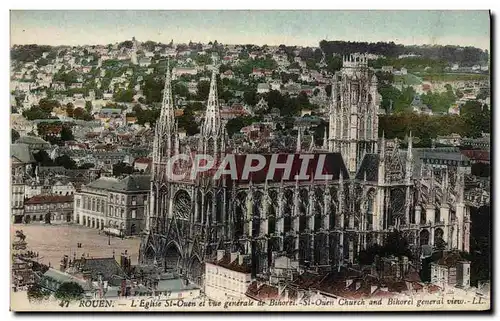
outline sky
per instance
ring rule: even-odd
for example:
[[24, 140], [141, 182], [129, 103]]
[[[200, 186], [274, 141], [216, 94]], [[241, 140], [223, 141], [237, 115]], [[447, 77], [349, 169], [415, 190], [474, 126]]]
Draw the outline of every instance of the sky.
[[488, 11], [307, 11], [220, 11], [203, 11], [199, 10], [183, 11], [110, 10], [94, 11], [27, 11], [11, 10], [11, 45], [20, 44], [68, 45], [105, 44], [120, 42], [134, 37], [140, 41], [149, 40], [166, 43], [173, 39], [175, 43], [200, 42], [207, 43], [214, 40], [226, 44], [289, 45], [318, 46], [320, 40], [369, 41], [391, 41], [402, 44], [430, 44], [472, 46], [489, 50], [490, 42], [490, 19]]

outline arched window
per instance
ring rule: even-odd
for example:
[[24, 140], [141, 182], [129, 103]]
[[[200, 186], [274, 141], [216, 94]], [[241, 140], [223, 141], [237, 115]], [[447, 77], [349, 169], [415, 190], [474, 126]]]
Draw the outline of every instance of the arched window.
[[366, 129], [367, 137], [373, 137], [372, 128], [373, 128], [372, 125], [373, 120], [372, 119], [371, 113], [369, 112], [366, 118]]
[[373, 217], [375, 209], [375, 190], [374, 192], [373, 190], [368, 193], [366, 218], [366, 226], [369, 231], [373, 228]]
[[350, 124], [349, 119], [349, 113], [347, 109], [345, 109], [344, 108], [342, 118], [343, 116], [343, 125], [342, 123], [343, 129], [343, 133], [342, 137], [343, 139], [347, 139], [349, 135], [349, 128]]

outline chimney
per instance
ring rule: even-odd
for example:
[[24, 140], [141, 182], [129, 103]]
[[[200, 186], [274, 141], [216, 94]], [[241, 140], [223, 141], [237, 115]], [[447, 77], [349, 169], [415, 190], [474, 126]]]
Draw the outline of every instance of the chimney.
[[371, 285], [370, 292], [370, 294], [372, 294], [376, 291], [378, 287], [375, 285]]
[[346, 288], [348, 288], [353, 282], [353, 280], [351, 279], [347, 279], [346, 282]]
[[408, 272], [409, 260], [407, 256], [403, 256], [402, 259], [403, 270], [403, 274], [406, 275]]
[[290, 300], [289, 299], [289, 290], [287, 289], [285, 289], [283, 295], [283, 299], [286, 301]]
[[217, 250], [217, 261], [218, 261], [222, 260], [225, 254], [225, 251], [223, 250]]
[[238, 264], [240, 265], [244, 265], [246, 262], [247, 255], [240, 254], [238, 257]]
[[85, 271], [81, 274], [83, 274], [83, 279], [86, 281], [90, 281], [91, 279], [91, 272], [89, 271]]
[[230, 263], [234, 262], [238, 257], [240, 253], [238, 252], [231, 252], [230, 257]]
[[278, 256], [278, 252], [276, 251], [272, 251], [272, 266], [274, 266], [275, 262], [275, 260]]

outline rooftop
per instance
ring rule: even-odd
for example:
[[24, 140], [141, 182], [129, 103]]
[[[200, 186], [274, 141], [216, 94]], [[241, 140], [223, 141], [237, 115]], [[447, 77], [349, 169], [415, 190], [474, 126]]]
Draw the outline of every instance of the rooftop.
[[33, 163], [36, 161], [35, 160], [31, 152], [30, 153], [29, 145], [27, 144], [15, 143], [17, 144], [11, 144], [11, 157], [13, 157], [19, 160], [20, 162], [25, 163]]
[[29, 205], [34, 204], [47, 204], [56, 203], [73, 202], [73, 195], [36, 195], [25, 201], [25, 204]]
[[149, 191], [150, 185], [150, 175], [130, 175], [122, 179], [111, 178], [103, 177], [88, 184], [87, 187], [122, 192], [130, 192], [145, 191]]

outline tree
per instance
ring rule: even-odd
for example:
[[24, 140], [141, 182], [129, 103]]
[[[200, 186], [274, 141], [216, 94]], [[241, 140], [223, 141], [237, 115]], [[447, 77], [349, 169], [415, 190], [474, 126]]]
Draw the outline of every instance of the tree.
[[87, 169], [94, 168], [95, 166], [95, 164], [91, 163], [85, 163], [81, 165], [77, 168], [80, 169]]
[[257, 104], [258, 100], [257, 95], [257, 91], [253, 89], [250, 90], [246, 91], [245, 90], [243, 97], [245, 103], [251, 106], [255, 106]]
[[134, 44], [131, 40], [127, 40], [122, 42], [118, 45], [119, 48], [123, 48], [132, 49]]
[[229, 136], [232, 137], [234, 134], [239, 132], [242, 128], [251, 124], [252, 122], [252, 118], [250, 117], [238, 117], [228, 120], [228, 121], [226, 125], [226, 129]]
[[173, 90], [174, 88], [173, 92], [177, 95], [183, 97], [189, 97], [190, 94], [188, 89], [187, 86], [180, 82], [176, 84], [175, 83]]
[[54, 166], [54, 162], [53, 161], [45, 150], [41, 150], [38, 152], [33, 154], [35, 161], [41, 166]]
[[491, 114], [488, 105], [482, 103], [478, 101], [468, 101], [461, 107], [461, 117], [463, 117], [467, 126], [468, 131], [466, 136], [473, 137], [480, 137], [483, 132], [490, 132]]
[[11, 140], [13, 144], [17, 139], [19, 139], [20, 135], [15, 129], [11, 129]]
[[90, 114], [92, 110], [93, 106], [92, 107], [92, 102], [90, 101], [85, 101], [85, 110]]
[[74, 137], [71, 128], [70, 128], [67, 126], [63, 126], [60, 134], [61, 136], [61, 140], [64, 141], [73, 141], [74, 139]]
[[270, 109], [277, 108], [281, 111], [283, 109], [284, 105], [284, 99], [282, 95], [279, 91], [275, 90], [271, 90], [268, 94], [267, 92], [267, 99], [268, 105]]
[[73, 117], [74, 107], [74, 105], [70, 102], [66, 104], [66, 112], [68, 117]]
[[65, 168], [66, 169], [76, 169], [76, 163], [72, 158], [67, 155], [62, 155], [60, 156], [55, 158], [54, 162], [56, 166], [61, 166]]
[[210, 87], [210, 82], [206, 81], [199, 81], [197, 85], [197, 90], [198, 100], [207, 100], [208, 98]]
[[114, 100], [117, 102], [131, 102], [133, 101], [133, 97], [135, 94], [136, 93], [132, 90], [128, 89], [129, 90], [120, 90], [114, 93]]
[[50, 292], [47, 291], [43, 289], [40, 285], [35, 283], [28, 288], [27, 295], [30, 302], [37, 302], [48, 299], [50, 296]]
[[119, 177], [125, 174], [132, 174], [134, 170], [135, 169], [131, 166], [120, 161], [120, 162], [117, 163], [113, 165], [113, 176], [118, 177]]
[[94, 119], [87, 111], [82, 108], [78, 107], [79, 108], [74, 109], [73, 114], [73, 118], [75, 119], [89, 121]]
[[57, 290], [54, 295], [56, 299], [71, 301], [80, 299], [83, 297], [84, 291], [83, 289], [78, 283], [74, 282], [66, 282], [62, 284], [61, 284]]
[[194, 135], [198, 133], [199, 132], [198, 125], [195, 120], [194, 116], [191, 109], [185, 109], [183, 115], [178, 118], [178, 124], [180, 128], [184, 128], [186, 130], [186, 134], [189, 135]]

